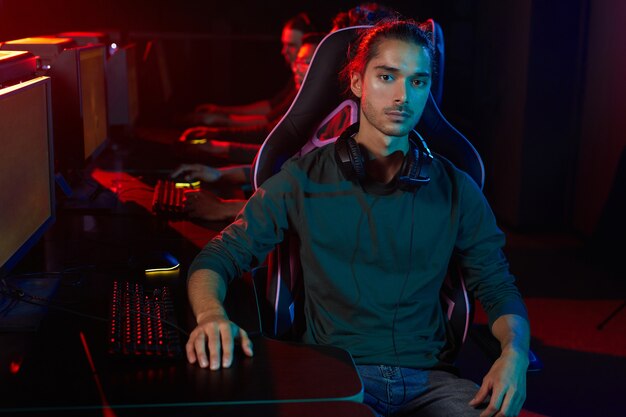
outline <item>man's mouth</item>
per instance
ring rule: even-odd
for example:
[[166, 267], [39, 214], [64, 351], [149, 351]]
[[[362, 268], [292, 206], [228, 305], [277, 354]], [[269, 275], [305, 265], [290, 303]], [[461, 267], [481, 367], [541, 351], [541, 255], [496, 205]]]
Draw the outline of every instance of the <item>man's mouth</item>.
[[411, 117], [412, 113], [407, 111], [401, 110], [402, 109], [398, 110], [388, 110], [384, 113], [394, 119], [406, 119]]

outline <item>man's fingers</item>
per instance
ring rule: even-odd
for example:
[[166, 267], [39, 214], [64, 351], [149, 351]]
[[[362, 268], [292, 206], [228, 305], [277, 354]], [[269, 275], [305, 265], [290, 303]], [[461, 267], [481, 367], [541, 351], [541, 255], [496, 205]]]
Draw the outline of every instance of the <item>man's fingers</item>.
[[216, 370], [222, 367], [227, 368], [231, 366], [233, 361], [235, 345], [235, 339], [240, 343], [244, 352], [248, 356], [253, 356], [252, 343], [248, 335], [245, 331], [232, 322], [220, 320], [208, 323], [197, 327], [192, 333], [189, 340], [185, 346], [188, 360], [192, 364], [198, 362], [199, 366], [203, 368], [210, 367], [211, 370]]
[[179, 176], [184, 172], [188, 170], [188, 167], [185, 165], [181, 165], [169, 176], [172, 178], [174, 178]]
[[242, 329], [239, 329], [239, 335], [242, 349], [247, 356], [252, 357], [253, 355], [253, 345], [246, 331]]
[[220, 368], [221, 349], [221, 339], [219, 333], [219, 329], [217, 325], [210, 325], [208, 333], [209, 339], [208, 343], [210, 359], [209, 362], [210, 367], [212, 370], [216, 370]]
[[186, 344], [185, 346], [187, 357], [189, 363], [194, 364], [198, 359], [195, 348], [194, 344], [195, 340], [193, 342], [191, 338], [190, 338]]
[[200, 366], [204, 368], [208, 366], [208, 361], [206, 351], [206, 338], [204, 332], [199, 332], [198, 336], [195, 339], [193, 343], [193, 348], [198, 361]]
[[509, 416], [517, 416], [521, 411], [524, 402], [526, 398], [525, 392], [521, 392], [516, 389], [509, 389], [506, 394], [500, 410], [501, 410], [502, 415]]
[[[220, 327], [220, 331], [222, 346], [222, 367], [230, 367], [232, 361], [233, 353], [233, 328], [237, 329], [237, 326], [233, 324], [229, 323], [223, 323]], [[236, 329], [234, 331], [236, 334]]]
[[487, 383], [483, 382], [479, 390], [475, 396], [469, 403], [469, 405], [474, 407], [480, 404], [484, 403], [488, 396], [489, 395], [490, 387]]
[[510, 391], [506, 394], [505, 394], [501, 405], [499, 408], [500, 413], [505, 416], [509, 416], [516, 415], [518, 414], [512, 414], [513, 410], [512, 409], [512, 405], [513, 407], [512, 401], [514, 401], [514, 395]]
[[502, 406], [502, 402], [504, 397], [504, 391], [499, 390], [494, 387], [490, 402], [484, 411], [480, 415], [480, 417], [488, 417], [495, 416], [500, 410]]

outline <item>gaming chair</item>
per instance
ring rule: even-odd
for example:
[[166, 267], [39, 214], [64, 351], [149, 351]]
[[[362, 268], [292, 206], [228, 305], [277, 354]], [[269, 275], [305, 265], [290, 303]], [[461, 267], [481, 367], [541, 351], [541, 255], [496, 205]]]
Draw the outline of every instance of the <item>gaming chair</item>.
[[[318, 140], [318, 130], [324, 124], [326, 116], [345, 107], [357, 106], [355, 102], [345, 101], [337, 75], [344, 64], [349, 43], [358, 35], [359, 30], [368, 26], [360, 26], [341, 29], [326, 36], [317, 48], [300, 90], [290, 108], [266, 139], [257, 155], [253, 176], [253, 184], [255, 189], [278, 171], [286, 160], [313, 148], [315, 144], [326, 145], [334, 140]], [[260, 314], [261, 330], [265, 335], [279, 339], [298, 340], [304, 330], [303, 309], [304, 299], [299, 258], [298, 237], [288, 234], [269, 256], [265, 265], [253, 271], [253, 282]], [[440, 111], [431, 92], [422, 116], [415, 130], [425, 139], [432, 153], [441, 155], [466, 172], [482, 189], [485, 177], [483, 163], [478, 153], [468, 140], [446, 120]], [[462, 344], [466, 340], [473, 317], [473, 299], [466, 289], [461, 273], [456, 263], [452, 260], [445, 282], [440, 291], [442, 307], [447, 318], [447, 344], [440, 359], [452, 364]], [[356, 120], [348, 120], [345, 127]], [[433, 28], [439, 27], [430, 21]]]

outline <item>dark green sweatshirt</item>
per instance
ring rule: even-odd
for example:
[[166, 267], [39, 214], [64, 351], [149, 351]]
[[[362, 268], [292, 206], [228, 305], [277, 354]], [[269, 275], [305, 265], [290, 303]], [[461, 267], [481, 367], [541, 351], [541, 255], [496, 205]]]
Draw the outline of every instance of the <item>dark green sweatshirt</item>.
[[452, 253], [458, 253], [468, 287], [482, 303], [491, 323], [502, 314], [512, 313], [526, 317], [526, 310], [501, 250], [504, 238], [482, 193], [472, 179], [444, 159], [436, 157], [430, 170], [431, 182], [413, 192], [375, 184], [363, 185], [345, 179], [334, 157], [334, 145], [330, 145], [288, 162], [253, 195], [235, 221], [207, 245], [195, 259], [189, 271], [206, 268], [216, 271], [229, 281], [264, 260], [267, 254], [282, 238], [287, 229], [295, 231], [300, 238], [305, 298], [306, 331], [304, 342], [338, 346], [349, 351], [357, 364], [383, 364], [428, 369], [438, 363], [437, 357], [445, 342], [444, 319], [439, 300], [439, 293]]

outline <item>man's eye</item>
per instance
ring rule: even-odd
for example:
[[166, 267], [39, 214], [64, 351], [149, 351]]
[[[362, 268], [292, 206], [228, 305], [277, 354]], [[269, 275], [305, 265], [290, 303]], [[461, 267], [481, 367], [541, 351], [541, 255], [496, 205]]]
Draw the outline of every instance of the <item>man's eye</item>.
[[385, 74], [383, 74], [379, 76], [380, 79], [384, 81], [388, 81], [392, 80], [392, 79], [391, 75]]
[[426, 83], [425, 81], [418, 79], [414, 79], [412, 82], [413, 86], [418, 87], [425, 85]]

